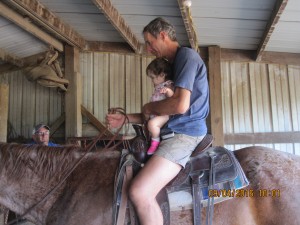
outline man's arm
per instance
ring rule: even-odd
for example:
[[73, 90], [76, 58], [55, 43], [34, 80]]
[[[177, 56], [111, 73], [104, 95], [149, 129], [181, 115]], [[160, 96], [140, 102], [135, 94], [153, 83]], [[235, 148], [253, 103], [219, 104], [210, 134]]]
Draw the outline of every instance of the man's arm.
[[[125, 118], [124, 114], [116, 113], [114, 114], [107, 114], [106, 117], [106, 122], [110, 127], [115, 128], [121, 127], [124, 122]], [[127, 116], [130, 124], [131, 123], [142, 124], [143, 122], [143, 118], [141, 113], [136, 113], [134, 114], [127, 114]]]
[[157, 115], [167, 115], [182, 114], [186, 112], [189, 109], [190, 105], [190, 99], [191, 93], [189, 90], [178, 87], [176, 87], [174, 94], [174, 95], [161, 101], [152, 102], [148, 103], [143, 106], [142, 111], [145, 116], [152, 114]]

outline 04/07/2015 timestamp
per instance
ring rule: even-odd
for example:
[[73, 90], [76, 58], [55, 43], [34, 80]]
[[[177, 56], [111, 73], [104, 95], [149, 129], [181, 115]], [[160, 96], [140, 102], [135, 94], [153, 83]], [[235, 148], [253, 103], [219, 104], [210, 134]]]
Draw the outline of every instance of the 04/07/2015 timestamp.
[[211, 197], [238, 197], [236, 198], [243, 197], [271, 197], [276, 198], [280, 197], [281, 194], [279, 189], [260, 189], [256, 190], [252, 189], [240, 189], [234, 190], [236, 189], [230, 190], [221, 190], [211, 189], [208, 194], [210, 198]]

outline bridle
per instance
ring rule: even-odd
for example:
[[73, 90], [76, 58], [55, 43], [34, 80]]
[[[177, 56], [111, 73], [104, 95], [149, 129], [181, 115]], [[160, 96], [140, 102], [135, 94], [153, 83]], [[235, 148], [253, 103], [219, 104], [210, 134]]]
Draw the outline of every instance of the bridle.
[[[6, 224], [8, 225], [12, 225], [19, 220], [29, 213], [38, 206], [49, 198], [49, 196], [53, 194], [66, 180], [70, 175], [77, 167], [83, 160], [88, 153], [92, 150], [94, 146], [96, 146], [97, 142], [105, 137], [105, 133], [110, 129], [107, 125], [105, 129], [90, 143], [86, 146], [85, 150], [86, 150], [84, 154], [79, 158], [69, 170], [64, 173], [61, 180], [52, 188], [36, 203], [31, 206], [21, 215], [17, 215], [15, 219]], [[110, 108], [108, 111], [109, 114], [114, 114], [118, 113], [123, 114], [125, 118], [122, 124], [117, 130], [113, 136], [105, 146], [103, 150], [101, 151], [107, 151], [113, 149], [114, 149], [122, 143], [124, 142], [125, 146], [129, 144], [129, 142], [125, 140], [120, 140], [115, 144], [111, 145], [117, 138], [121, 130], [125, 124], [128, 124], [129, 120], [127, 115], [126, 114], [124, 109], [119, 107], [117, 108]], [[110, 147], [108, 146], [113, 145]]]

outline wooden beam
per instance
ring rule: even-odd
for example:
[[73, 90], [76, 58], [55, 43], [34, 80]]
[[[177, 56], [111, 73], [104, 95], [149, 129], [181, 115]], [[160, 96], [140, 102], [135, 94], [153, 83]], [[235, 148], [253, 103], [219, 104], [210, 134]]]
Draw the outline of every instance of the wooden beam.
[[69, 80], [68, 90], [65, 95], [65, 138], [72, 137], [82, 137], [82, 118], [81, 111], [82, 89], [82, 85], [81, 76], [79, 72], [79, 49], [71, 46], [65, 46], [65, 78]]
[[59, 38], [67, 43], [72, 46], [75, 46], [82, 50], [85, 48], [85, 39], [74, 30], [70, 25], [65, 23], [58, 17], [38, 1], [36, 0], [9, 0], [10, 4], [16, 7], [23, 13], [27, 15], [34, 21], [46, 29], [50, 32], [55, 34]]
[[209, 65], [208, 70], [209, 77], [210, 97], [210, 117], [211, 133], [214, 138], [213, 146], [224, 146], [224, 137], [223, 124], [222, 101], [221, 78], [221, 52], [220, 47], [216, 46], [214, 47], [209, 47], [209, 58], [208, 65]]
[[115, 42], [103, 42], [89, 41], [87, 43], [85, 51], [98, 52], [108, 52], [127, 53], [134, 53], [133, 49], [131, 48], [129, 44], [125, 43]]
[[0, 75], [4, 73], [16, 71], [21, 69], [27, 66], [32, 65], [37, 65], [38, 61], [39, 62], [45, 57], [46, 53], [47, 52], [43, 52], [31, 56], [25, 57], [21, 59], [23, 63], [23, 66], [19, 67], [20, 66], [17, 66], [7, 63], [0, 65]]
[[300, 137], [300, 132], [298, 131], [296, 132], [276, 132], [256, 133], [249, 133], [229, 134], [225, 134], [225, 141], [226, 145], [241, 144], [259, 144], [280, 143], [299, 143]]
[[275, 28], [275, 26], [279, 20], [287, 4], [288, 0], [277, 0], [274, 7], [270, 20], [268, 22], [262, 39], [257, 50], [256, 56], [256, 60], [258, 63], [261, 59], [263, 51], [264, 53], [265, 48], [268, 43], [271, 36]]
[[0, 2], [0, 15], [6, 18], [14, 23], [20, 27], [33, 35], [39, 39], [52, 46], [56, 49], [61, 52], [64, 50], [63, 45], [61, 42], [51, 36], [47, 33], [43, 31], [38, 27], [27, 20], [26, 21], [23, 17], [16, 13], [4, 4]]
[[[300, 65], [300, 54], [298, 53], [293, 53], [273, 52], [263, 52], [262, 55], [261, 59], [259, 63], [271, 63], [275, 64], [292, 65]], [[222, 49], [221, 52], [221, 59], [226, 61], [247, 62], [255, 62], [255, 51], [247, 50]]]
[[133, 49], [137, 54], [141, 54], [142, 49], [143, 47], [136, 36], [132, 31], [123, 18], [119, 13], [115, 7], [113, 5], [110, 0], [92, 0], [96, 6], [100, 9], [111, 23], [118, 31], [127, 42]]
[[[101, 123], [90, 111], [83, 106], [81, 104], [81, 111], [82, 115], [83, 115], [87, 117], [91, 123], [92, 124], [101, 132], [104, 132], [102, 131], [106, 130], [106, 126]], [[105, 134], [112, 137], [113, 136], [113, 132], [112, 134], [108, 129]]]
[[9, 97], [9, 85], [4, 83], [0, 83], [0, 125], [1, 123], [0, 130], [0, 142], [7, 142], [7, 134], [8, 116]]
[[22, 59], [18, 57], [8, 53], [4, 50], [0, 48], [0, 60], [4, 60], [3, 61], [16, 66], [18, 67], [22, 67], [23, 65], [23, 61]]
[[65, 121], [65, 114], [63, 114], [58, 118], [57, 118], [55, 122], [51, 124], [50, 128], [51, 134], [51, 136], [54, 134]]
[[192, 19], [190, 7], [184, 5], [182, 0], [178, 0], [178, 3], [182, 17], [185, 27], [189, 40], [191, 47], [199, 53], [201, 53], [200, 52], [197, 35], [195, 30], [194, 27]]

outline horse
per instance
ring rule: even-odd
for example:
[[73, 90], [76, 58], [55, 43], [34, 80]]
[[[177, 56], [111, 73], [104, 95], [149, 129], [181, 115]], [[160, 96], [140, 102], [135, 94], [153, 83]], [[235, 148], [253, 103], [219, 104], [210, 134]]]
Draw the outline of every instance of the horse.
[[[76, 225], [80, 224], [89, 225], [111, 225], [113, 220], [112, 211], [115, 174], [121, 155], [121, 150], [104, 150], [100, 148], [89, 152], [79, 147], [72, 146], [54, 147], [0, 143], [0, 204], [22, 216], [37, 225]], [[300, 157], [287, 153], [264, 147], [253, 146], [234, 151], [236, 157], [240, 163], [251, 185], [244, 189], [243, 194], [235, 192], [231, 200], [224, 201], [215, 205], [214, 210], [213, 224], [218, 225], [300, 225], [300, 216], [299, 212], [300, 204]], [[171, 225], [193, 225], [192, 209], [182, 208], [180, 211], [171, 211]], [[202, 218], [204, 224], [206, 211], [202, 209]]]

